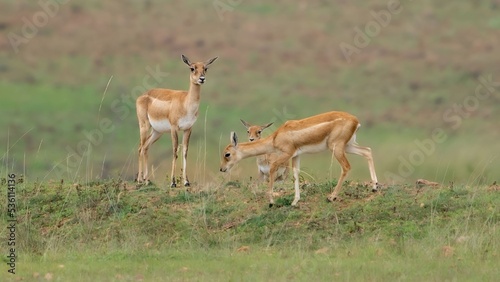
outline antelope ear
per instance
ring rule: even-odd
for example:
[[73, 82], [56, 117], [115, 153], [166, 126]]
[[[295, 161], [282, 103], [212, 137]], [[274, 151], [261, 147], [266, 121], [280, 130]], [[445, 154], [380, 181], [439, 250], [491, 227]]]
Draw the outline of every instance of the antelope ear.
[[240, 120], [244, 126], [248, 129], [251, 125], [244, 121], [245, 120], [240, 119]]
[[231, 144], [236, 147], [238, 143], [238, 138], [235, 132], [231, 132], [230, 139]]
[[189, 66], [191, 66], [191, 62], [190, 61], [185, 55], [181, 55], [183, 62]]
[[272, 122], [267, 124], [263, 126], [262, 125], [262, 130], [267, 128], [271, 126], [274, 122]]
[[215, 57], [209, 60], [204, 63], [205, 65], [205, 67], [207, 67], [211, 64], [217, 59], [219, 58], [217, 57]]

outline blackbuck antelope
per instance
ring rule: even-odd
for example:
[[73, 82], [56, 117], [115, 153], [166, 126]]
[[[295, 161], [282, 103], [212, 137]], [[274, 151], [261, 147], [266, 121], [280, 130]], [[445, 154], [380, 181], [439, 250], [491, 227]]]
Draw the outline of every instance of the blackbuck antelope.
[[[247, 130], [248, 138], [250, 142], [261, 139], [261, 135], [263, 130], [271, 126], [274, 123], [269, 123], [265, 125], [259, 126], [261, 125], [252, 125], [248, 123], [241, 119], [240, 120]], [[270, 165], [270, 155], [265, 155], [257, 156], [257, 163], [259, 178], [264, 181], [268, 181], [269, 177]], [[288, 174], [288, 162], [279, 167], [277, 171], [275, 181], [285, 180]]]
[[186, 172], [187, 162], [187, 156], [192, 127], [197, 120], [200, 101], [200, 96], [201, 86], [206, 80], [205, 76], [208, 68], [218, 57], [213, 58], [205, 62], [200, 62], [192, 63], [186, 56], [182, 55], [182, 61], [190, 67], [190, 83], [188, 91], [165, 89], [151, 89], [136, 99], [136, 105], [140, 131], [139, 159], [137, 181], [146, 183], [149, 181], [148, 164], [148, 150], [151, 144], [158, 140], [163, 133], [171, 132], [173, 152], [173, 156], [171, 172], [171, 187], [176, 187], [175, 173], [178, 148], [178, 132], [183, 131], [182, 145], [183, 147], [183, 164], [182, 175], [185, 187], [190, 185]]
[[230, 144], [224, 149], [222, 157], [220, 171], [225, 172], [229, 170], [240, 161], [246, 158], [266, 154], [270, 155], [270, 164], [269, 189], [270, 206], [274, 205], [273, 194], [273, 187], [278, 168], [292, 159], [292, 167], [294, 179], [295, 196], [291, 206], [296, 205], [300, 198], [299, 183], [300, 161], [300, 155], [306, 153], [318, 153], [329, 149], [341, 165], [341, 173], [334, 191], [328, 197], [328, 201], [334, 201], [337, 197], [350, 166], [345, 154], [346, 152], [363, 156], [367, 159], [372, 182], [372, 190], [376, 192], [378, 184], [371, 149], [367, 147], [359, 146], [356, 142], [356, 131], [360, 125], [358, 119], [349, 113], [341, 112], [328, 112], [300, 120], [287, 121], [270, 136], [251, 142], [239, 143], [235, 133], [231, 131]]

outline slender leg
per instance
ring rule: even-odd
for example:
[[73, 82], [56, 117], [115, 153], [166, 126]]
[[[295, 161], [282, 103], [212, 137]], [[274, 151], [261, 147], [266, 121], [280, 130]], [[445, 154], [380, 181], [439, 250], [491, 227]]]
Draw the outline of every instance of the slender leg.
[[184, 131], [183, 138], [183, 174], [184, 186], [188, 187], [189, 185], [190, 187], [190, 183], [187, 176], [187, 158], [189, 143], [191, 132], [191, 128], [189, 129]]
[[173, 151], [172, 169], [171, 172], [171, 187], [176, 187], [175, 177], [176, 161], [178, 157], [177, 153], [178, 151], [178, 134], [176, 130], [174, 129], [171, 130], [171, 135]]
[[274, 205], [273, 192], [274, 181], [276, 174], [276, 167], [273, 165], [271, 165], [269, 175], [268, 181], [269, 180], [268, 184], [269, 189], [268, 193], [269, 197], [269, 207], [271, 207]]
[[144, 181], [143, 168], [143, 146], [142, 137], [141, 139], [141, 144], [139, 145], [138, 152], [138, 171], [136, 180], [138, 183], [142, 183]]
[[[149, 147], [161, 137], [161, 133], [157, 132], [158, 131], [153, 130], [141, 148], [139, 153], [140, 155], [140, 160], [142, 156], [142, 163], [143, 161], [142, 167], [139, 168], [141, 175], [143, 170], [144, 172], [143, 176], [142, 174], [142, 179], [147, 185], [149, 181], [149, 178], [148, 156]], [[138, 175], [139, 179], [140, 175]]]
[[369, 168], [371, 178], [372, 182], [372, 191], [377, 191], [378, 180], [376, 175], [374, 163], [371, 150], [369, 147], [363, 147], [356, 144], [348, 144], [346, 148], [346, 152], [349, 153], [358, 155], [362, 156], [367, 160]]
[[145, 172], [144, 175], [146, 185], [148, 182], [149, 184], [149, 171], [148, 160], [149, 156], [148, 151], [149, 151], [149, 147], [154, 143], [161, 137], [161, 133], [158, 132], [153, 130], [153, 131], [148, 139], [148, 140], [144, 149], [144, 157], [143, 155], [144, 161]]
[[139, 155], [138, 160], [138, 168], [137, 181], [138, 183], [142, 183], [145, 179], [144, 174], [143, 176], [144, 155], [144, 149], [146, 145], [147, 141], [150, 136], [149, 129], [150, 131], [150, 125], [148, 119], [147, 121], [147, 116], [143, 110], [138, 105], [138, 114], [140, 134], [140, 142], [138, 150]]
[[333, 146], [333, 153], [336, 159], [337, 159], [341, 166], [341, 173], [337, 184], [332, 193], [327, 197], [328, 201], [333, 201], [337, 199], [339, 193], [342, 186], [344, 180], [348, 173], [350, 169], [350, 165], [345, 155], [345, 145], [343, 144], [337, 144]]
[[298, 156], [292, 158], [292, 168], [294, 177], [294, 181], [295, 195], [294, 200], [291, 205], [294, 206], [296, 206], [298, 201], [300, 200], [299, 179], [300, 167], [300, 157]]
[[268, 177], [269, 183], [269, 192], [270, 202], [269, 206], [271, 207], [274, 205], [273, 194], [273, 188], [277, 173], [279, 167], [288, 162], [291, 156], [291, 155], [285, 153], [280, 155], [274, 156], [272, 156], [270, 160], [270, 166], [269, 179]]

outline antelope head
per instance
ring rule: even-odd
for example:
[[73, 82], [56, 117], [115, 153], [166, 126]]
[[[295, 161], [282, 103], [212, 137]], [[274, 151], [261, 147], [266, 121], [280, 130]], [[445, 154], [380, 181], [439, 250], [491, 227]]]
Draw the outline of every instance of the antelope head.
[[182, 59], [185, 64], [189, 66], [191, 72], [190, 77], [191, 84], [192, 83], [198, 85], [202, 85], [205, 81], [206, 80], [205, 76], [209, 66], [219, 57], [215, 57], [205, 62], [201, 62], [193, 63], [184, 55], [182, 55]]

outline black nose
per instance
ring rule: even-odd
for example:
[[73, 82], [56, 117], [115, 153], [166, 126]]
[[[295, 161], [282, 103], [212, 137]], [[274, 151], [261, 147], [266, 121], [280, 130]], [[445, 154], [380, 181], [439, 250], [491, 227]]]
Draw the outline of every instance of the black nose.
[[223, 170], [224, 169], [220, 168], [220, 172], [223, 172]]
[[204, 82], [205, 80], [205, 76], [204, 78], [203, 76], [199, 78], [200, 82]]
[[249, 141], [254, 141], [256, 139], [252, 138], [249, 138]]

